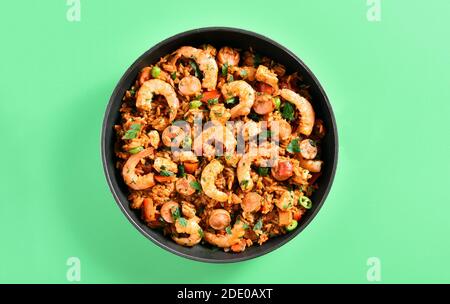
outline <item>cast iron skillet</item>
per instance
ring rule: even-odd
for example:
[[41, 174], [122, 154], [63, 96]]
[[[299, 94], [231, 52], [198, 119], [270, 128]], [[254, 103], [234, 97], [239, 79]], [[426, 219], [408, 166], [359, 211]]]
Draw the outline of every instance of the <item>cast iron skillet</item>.
[[[134, 62], [121, 78], [113, 92], [106, 110], [102, 128], [101, 145], [102, 160], [106, 178], [112, 193], [118, 205], [131, 223], [146, 237], [161, 247], [180, 256], [199, 261], [221, 263], [242, 261], [257, 257], [272, 251], [280, 247], [296, 236], [306, 227], [319, 211], [330, 189], [336, 170], [338, 150], [338, 142], [336, 124], [331, 106], [323, 89], [314, 75], [302, 61], [286, 48], [270, 39], [255, 33], [240, 29], [221, 27], [210, 27], [192, 30], [178, 34], [159, 43], [147, 51]], [[304, 215], [295, 231], [269, 240], [261, 246], [257, 245], [247, 248], [243, 253], [226, 253], [221, 250], [213, 250], [206, 246], [200, 244], [192, 248], [180, 246], [157, 230], [153, 230], [146, 226], [140, 218], [139, 212], [131, 209], [127, 197], [128, 191], [119, 171], [115, 167], [114, 143], [116, 139], [113, 126], [119, 123], [119, 110], [125, 91], [130, 88], [142, 68], [157, 61], [163, 56], [185, 45], [198, 46], [203, 43], [208, 43], [218, 48], [225, 45], [245, 49], [251, 47], [256, 51], [284, 65], [289, 73], [297, 71], [304, 77], [304, 81], [310, 85], [311, 100], [317, 116], [324, 121], [327, 132], [322, 144], [322, 157], [324, 164], [321, 176], [318, 180], [319, 188], [312, 196], [313, 207]]]

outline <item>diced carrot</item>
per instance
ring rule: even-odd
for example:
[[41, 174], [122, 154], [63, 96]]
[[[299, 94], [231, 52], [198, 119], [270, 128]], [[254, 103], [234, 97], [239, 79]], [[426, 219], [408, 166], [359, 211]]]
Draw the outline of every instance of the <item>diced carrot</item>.
[[143, 200], [142, 207], [142, 215], [143, 219], [147, 222], [155, 221], [155, 214], [156, 208], [154, 207], [153, 200], [149, 199], [150, 198], [146, 198]]
[[212, 90], [212, 91], [203, 92], [202, 95], [201, 101], [204, 102], [208, 102], [208, 100], [218, 98], [221, 96], [221, 93], [216, 90]]
[[184, 167], [186, 172], [192, 174], [194, 174], [197, 169], [199, 164], [197, 163], [199, 162], [184, 162]]

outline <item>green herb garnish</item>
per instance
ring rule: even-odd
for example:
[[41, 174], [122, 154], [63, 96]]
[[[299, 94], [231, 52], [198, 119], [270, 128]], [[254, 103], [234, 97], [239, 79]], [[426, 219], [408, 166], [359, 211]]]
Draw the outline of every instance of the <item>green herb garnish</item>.
[[140, 124], [132, 124], [130, 128], [125, 134], [122, 138], [123, 139], [132, 139], [136, 138], [137, 135], [140, 130], [141, 126]]
[[199, 78], [201, 75], [201, 73], [197, 64], [195, 61], [190, 61], [190, 64], [192, 68], [194, 71], [194, 73], [195, 77]]
[[296, 138], [289, 143], [286, 149], [286, 151], [290, 152], [291, 153], [297, 153], [301, 152], [300, 146], [299, 144], [299, 140], [300, 139]]
[[191, 182], [190, 183], [190, 187], [200, 192], [201, 190], [202, 192], [202, 188], [199, 182], [197, 181], [193, 181]]
[[127, 151], [132, 154], [136, 154], [145, 149], [141, 146], [133, 148]]
[[294, 116], [295, 112], [294, 106], [290, 103], [289, 102], [285, 102], [281, 107], [281, 113], [282, 117], [288, 121], [290, 121], [294, 120]]
[[217, 104], [219, 99], [218, 98], [214, 98], [212, 99], [208, 99], [208, 103], [209, 105], [213, 105]]
[[223, 76], [225, 77], [228, 73], [228, 64], [226, 63], [222, 66], [221, 70], [222, 76]]
[[179, 224], [184, 227], [188, 226], [187, 225], [187, 220], [185, 218], [181, 217], [178, 219]]
[[161, 170], [160, 173], [161, 176], [170, 177], [168, 176], [173, 176], [174, 174], [173, 172], [165, 170]]
[[261, 176], [267, 176], [269, 172], [269, 168], [267, 167], [258, 167], [258, 174]]
[[261, 230], [263, 222], [262, 223], [262, 218], [260, 218], [256, 223], [253, 228], [254, 231]]
[[226, 233], [230, 235], [232, 234], [231, 227], [229, 226], [225, 228]]

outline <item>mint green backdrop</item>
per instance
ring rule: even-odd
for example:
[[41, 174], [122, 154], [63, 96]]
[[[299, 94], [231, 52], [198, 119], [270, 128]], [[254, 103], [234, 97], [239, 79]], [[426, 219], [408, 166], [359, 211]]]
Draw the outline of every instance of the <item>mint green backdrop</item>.
[[[263, 1], [127, 1], [81, 0], [81, 22], [68, 22], [66, 0], [48, 1], [2, 1], [0, 12], [1, 53], [0, 66], [0, 118], [2, 167], [0, 171], [0, 282], [45, 282], [66, 283], [67, 259], [73, 255], [81, 260], [81, 283], [187, 282], [230, 283], [322, 283], [343, 282], [366, 283], [367, 261], [368, 257], [378, 257], [381, 262], [381, 282], [450, 282], [450, 142], [450, 75], [450, 0], [419, 1], [382, 0], [381, 22], [368, 22], [366, 0], [332, 1], [275, 1], [269, 4]], [[239, 27], [261, 33], [281, 43], [302, 58], [322, 83], [334, 108], [340, 136], [340, 157], [335, 182], [324, 206], [316, 218], [297, 238], [273, 253], [242, 263], [221, 265], [199, 263], [178, 257], [161, 249], [142, 236], [125, 218], [112, 198], [103, 175], [100, 154], [100, 130], [105, 107], [115, 85], [125, 70], [139, 55], [164, 38], [189, 29], [215, 25]]]

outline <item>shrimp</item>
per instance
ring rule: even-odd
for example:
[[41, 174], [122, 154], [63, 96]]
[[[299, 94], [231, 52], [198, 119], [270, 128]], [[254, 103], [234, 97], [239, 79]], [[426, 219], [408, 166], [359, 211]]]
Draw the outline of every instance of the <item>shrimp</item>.
[[258, 114], [263, 115], [267, 114], [271, 112], [275, 109], [275, 103], [272, 96], [269, 94], [262, 93], [264, 94], [258, 94], [255, 99], [253, 106], [254, 111]]
[[174, 120], [176, 116], [179, 105], [179, 101], [174, 90], [172, 86], [165, 82], [161, 80], [157, 79], [150, 79], [152, 80], [145, 81], [138, 91], [136, 101], [136, 107], [147, 111], [151, 109], [151, 104], [154, 94], [161, 95], [165, 97], [170, 109], [169, 120], [170, 122]]
[[254, 183], [251, 177], [251, 166], [254, 161], [258, 159], [265, 158], [272, 158], [276, 155], [278, 155], [278, 148], [275, 144], [274, 146], [268, 146], [270, 147], [263, 146], [255, 150], [254, 148], [250, 148], [250, 151], [243, 155], [238, 164], [236, 172], [237, 172], [237, 177], [240, 186], [243, 191], [249, 191], [254, 187]]
[[255, 92], [251, 85], [246, 82], [242, 80], [237, 80], [223, 85], [221, 90], [226, 99], [237, 96], [240, 100], [239, 104], [235, 106], [230, 110], [231, 118], [235, 118], [239, 116], [244, 116], [249, 114], [254, 102], [255, 98]]
[[161, 217], [163, 218], [165, 222], [170, 223], [174, 223], [173, 213], [175, 212], [178, 207], [179, 209], [179, 204], [173, 201], [168, 201], [163, 204], [160, 210]]
[[218, 67], [215, 59], [209, 52], [189, 46], [183, 46], [173, 53], [171, 59], [169, 63], [163, 65], [163, 68], [170, 72], [176, 72], [176, 62], [180, 57], [191, 58], [196, 61], [199, 66], [199, 68], [203, 73], [202, 87], [208, 90], [212, 90], [215, 89], [217, 83]]
[[183, 201], [182, 204], [182, 214], [188, 218], [189, 219], [194, 218], [196, 213], [196, 206], [191, 203], [189, 203], [185, 201]]
[[177, 233], [184, 234], [188, 234], [188, 237], [184, 237], [172, 236], [173, 240], [178, 244], [184, 246], [192, 247], [199, 243], [202, 239], [203, 231], [201, 227], [199, 226], [198, 221], [201, 219], [195, 217], [188, 219], [180, 218], [175, 221], [175, 228]]
[[135, 190], [142, 190], [147, 189], [155, 185], [154, 177], [154, 173], [149, 173], [145, 175], [136, 175], [135, 169], [138, 164], [143, 158], [154, 155], [154, 148], [148, 148], [136, 154], [130, 156], [123, 167], [122, 172], [123, 177], [126, 184], [131, 188]]
[[229, 66], [238, 66], [239, 64], [240, 56], [238, 51], [237, 50], [227, 46], [225, 46], [220, 49], [217, 55], [217, 59], [219, 63], [220, 67], [226, 64]]
[[224, 209], [214, 209], [209, 216], [208, 222], [211, 227], [216, 230], [220, 230], [224, 229], [230, 225], [231, 219], [230, 213]]
[[210, 143], [212, 140], [221, 142], [224, 146], [227, 152], [234, 151], [237, 142], [231, 130], [217, 122], [212, 121], [213, 126], [212, 126], [205, 130], [198, 136], [194, 139], [193, 149], [196, 155], [202, 155], [202, 151], [204, 156], [209, 157], [213, 156], [216, 150], [214, 146]]
[[283, 192], [281, 196], [278, 200], [276, 200], [275, 204], [280, 210], [285, 211], [289, 210], [290, 209], [294, 206], [295, 200], [295, 196], [293, 191], [289, 191], [287, 190]]
[[256, 71], [256, 75], [255, 76], [258, 81], [266, 83], [270, 85], [277, 93], [278, 89], [278, 81], [277, 74], [273, 73], [270, 69], [263, 65], [259, 65]]
[[254, 67], [248, 66], [236, 67], [238, 66], [232, 66], [231, 68], [231, 72], [235, 74], [235, 76], [238, 76], [243, 79], [250, 81], [254, 81], [255, 79], [256, 70]]
[[181, 94], [185, 96], [194, 96], [200, 93], [202, 89], [200, 80], [196, 77], [192, 76], [186, 76], [180, 80], [179, 85], [178, 83], [178, 88]]
[[244, 223], [241, 219], [239, 222], [235, 223], [231, 230], [231, 234], [224, 234], [226, 235], [217, 234], [205, 231], [204, 236], [205, 240], [209, 243], [218, 247], [223, 248], [228, 248], [240, 242], [241, 238], [245, 233]]
[[206, 165], [202, 172], [201, 177], [201, 185], [204, 192], [207, 196], [220, 202], [226, 202], [228, 199], [228, 195], [225, 193], [217, 189], [215, 182], [217, 175], [223, 171], [224, 167], [217, 159], [213, 159], [208, 165]]
[[176, 163], [169, 159], [161, 157], [157, 157], [154, 161], [153, 167], [157, 172], [166, 171], [166, 172], [169, 171], [173, 173], [177, 173], [178, 172], [178, 168]]
[[178, 126], [173, 125], [164, 129], [162, 133], [162, 143], [168, 147], [179, 147], [181, 143], [184, 139], [186, 136], [185, 130], [182, 128]]
[[225, 108], [224, 104], [216, 104], [210, 108], [210, 118], [211, 120], [215, 120], [221, 123], [221, 124], [225, 124], [230, 118], [231, 115], [230, 114], [229, 110]]
[[193, 151], [187, 151], [181, 150], [183, 151], [173, 151], [172, 158], [175, 162], [185, 162], [198, 163], [198, 159], [196, 155], [195, 155]]
[[153, 148], [157, 149], [159, 145], [160, 141], [159, 132], [155, 130], [153, 130], [148, 133], [148, 135], [150, 144]]
[[316, 173], [320, 172], [323, 162], [324, 161], [318, 160], [300, 159], [300, 166], [305, 169], [311, 172]]
[[305, 139], [300, 142], [300, 152], [301, 156], [305, 159], [313, 159], [316, 157], [318, 150], [316, 144], [313, 140], [309, 139]]
[[[278, 119], [280, 120], [275, 120], [270, 122], [270, 126], [272, 133], [272, 138], [277, 137], [281, 140], [283, 141], [289, 139], [290, 135], [291, 137], [292, 129], [291, 124], [287, 122], [287, 121], [283, 119]], [[277, 126], [275, 125], [278, 124]]]
[[300, 113], [300, 120], [298, 129], [299, 133], [309, 136], [313, 130], [315, 118], [315, 113], [312, 106], [308, 100], [296, 93], [291, 90], [287, 89], [281, 89], [281, 97], [296, 106]]

